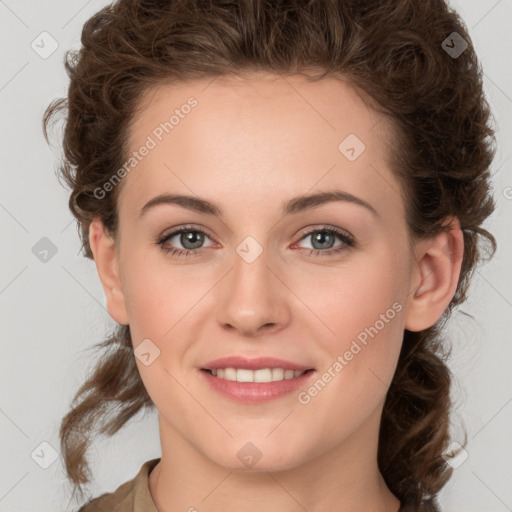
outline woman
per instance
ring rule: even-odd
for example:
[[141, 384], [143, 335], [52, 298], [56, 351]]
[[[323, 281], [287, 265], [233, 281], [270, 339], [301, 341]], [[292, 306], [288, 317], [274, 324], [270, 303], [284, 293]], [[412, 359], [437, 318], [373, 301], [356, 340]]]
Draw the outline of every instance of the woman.
[[463, 22], [442, 0], [268, 2], [118, 1], [95, 14], [83, 27], [81, 51], [68, 57], [69, 96], [48, 106], [43, 128], [60, 109], [68, 108], [61, 173], [71, 188], [70, 207], [79, 224], [86, 257], [94, 259], [106, 296], [108, 311], [120, 328], [99, 346], [104, 351], [94, 371], [80, 389], [61, 425], [61, 443], [68, 476], [79, 492], [89, 479], [86, 451], [96, 432], [113, 435], [141, 409], [157, 407], [162, 456], [146, 462], [132, 481], [85, 504], [80, 511], [262, 510], [439, 511], [436, 496], [451, 476], [450, 460], [465, 443], [450, 437], [450, 376], [441, 331], [453, 308], [464, 301], [473, 270], [482, 257], [482, 238], [495, 253], [495, 239], [481, 224], [495, 210], [489, 184], [494, 141], [477, 58]]

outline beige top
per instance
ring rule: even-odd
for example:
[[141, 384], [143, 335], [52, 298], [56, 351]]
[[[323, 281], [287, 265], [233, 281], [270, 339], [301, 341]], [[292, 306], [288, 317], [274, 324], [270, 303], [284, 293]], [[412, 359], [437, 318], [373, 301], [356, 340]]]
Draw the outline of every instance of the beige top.
[[158, 512], [158, 511], [150, 493], [149, 484], [149, 475], [152, 469], [160, 462], [161, 458], [156, 458], [145, 462], [141, 467], [137, 475], [132, 479], [119, 486], [113, 493], [105, 493], [93, 499], [81, 507], [77, 512]]
[[[155, 504], [150, 493], [149, 484], [149, 475], [153, 468], [160, 462], [161, 458], [156, 458], [148, 461], [143, 464], [135, 477], [121, 485], [113, 493], [105, 493], [93, 499], [81, 507], [77, 512], [158, 512]], [[424, 505], [424, 512], [440, 512], [435, 502]], [[410, 505], [402, 504], [398, 512], [416, 512], [416, 510]]]

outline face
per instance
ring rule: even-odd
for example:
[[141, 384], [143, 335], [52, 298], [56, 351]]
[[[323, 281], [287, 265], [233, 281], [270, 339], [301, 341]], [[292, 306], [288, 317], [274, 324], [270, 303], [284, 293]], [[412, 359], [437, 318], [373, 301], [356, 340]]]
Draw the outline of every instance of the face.
[[[350, 443], [361, 433], [376, 435], [383, 404], [398, 361], [411, 287], [412, 258], [400, 186], [389, 168], [393, 131], [389, 121], [376, 113], [344, 82], [331, 78], [311, 83], [302, 78], [258, 74], [249, 79], [231, 77], [161, 86], [145, 95], [129, 133], [129, 150], [139, 155], [119, 186], [116, 254], [122, 297], [109, 311], [121, 323], [129, 323], [135, 350], [145, 339], [150, 365], [136, 359], [144, 385], [158, 410], [161, 426], [172, 438], [181, 440], [209, 460], [225, 467], [241, 469], [238, 451], [249, 442], [262, 454], [257, 469], [286, 469]], [[227, 356], [278, 358], [311, 369], [293, 391], [265, 401], [243, 403], [212, 389], [204, 370], [210, 361]], [[148, 202], [163, 194], [186, 195], [216, 205], [217, 214], [196, 210], [171, 202]], [[342, 192], [336, 201], [292, 202], [294, 198], [336, 191]]]

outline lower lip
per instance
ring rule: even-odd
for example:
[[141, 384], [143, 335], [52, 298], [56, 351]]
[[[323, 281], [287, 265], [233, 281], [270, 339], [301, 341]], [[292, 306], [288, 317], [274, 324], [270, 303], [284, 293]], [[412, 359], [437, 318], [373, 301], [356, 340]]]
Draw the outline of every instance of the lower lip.
[[260, 403], [279, 398], [295, 391], [305, 384], [315, 372], [314, 370], [307, 371], [300, 376], [295, 378], [272, 382], [262, 383], [232, 381], [214, 376], [208, 371], [204, 370], [200, 370], [208, 382], [212, 389], [229, 398], [242, 403]]

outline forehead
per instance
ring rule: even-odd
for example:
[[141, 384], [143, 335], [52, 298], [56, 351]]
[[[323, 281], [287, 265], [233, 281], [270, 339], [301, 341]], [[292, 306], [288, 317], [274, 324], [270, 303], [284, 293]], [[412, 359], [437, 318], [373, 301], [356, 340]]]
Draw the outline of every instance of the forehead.
[[[321, 131], [318, 135], [322, 137], [329, 133], [336, 139], [348, 129], [367, 139], [371, 137], [370, 132], [385, 118], [368, 105], [370, 98], [363, 99], [362, 94], [341, 77], [331, 77], [310, 81], [299, 75], [287, 76], [257, 72], [240, 76], [227, 76], [162, 84], [146, 90], [140, 100], [130, 126], [129, 143], [134, 146], [151, 128], [156, 120], [166, 121], [177, 110], [184, 107], [192, 96], [197, 102], [197, 106], [190, 110], [197, 130], [201, 125], [210, 128], [213, 121], [216, 129], [209, 134], [210, 138], [215, 137], [216, 133], [234, 131], [240, 134], [255, 134], [258, 130], [269, 131], [283, 127], [287, 128], [287, 140], [294, 136], [311, 136], [313, 131]], [[181, 130], [173, 130], [174, 139], [183, 131], [183, 125]], [[180, 124], [191, 124], [181, 122], [185, 117], [180, 116]], [[371, 143], [378, 142], [378, 136]]]
[[176, 191], [208, 197], [214, 187], [217, 195], [248, 205], [276, 195], [281, 197], [303, 194], [317, 186], [323, 189], [343, 187], [347, 192], [359, 195], [369, 202], [381, 202], [386, 195], [396, 202], [399, 186], [389, 168], [394, 129], [388, 119], [376, 112], [360, 94], [343, 80], [332, 78], [310, 81], [300, 75], [286, 76], [256, 73], [249, 77], [226, 76], [160, 85], [146, 91], [131, 122], [128, 137], [129, 152], [136, 152], [145, 145], [153, 146], [123, 180], [119, 206], [129, 200], [137, 205], [164, 191]]

